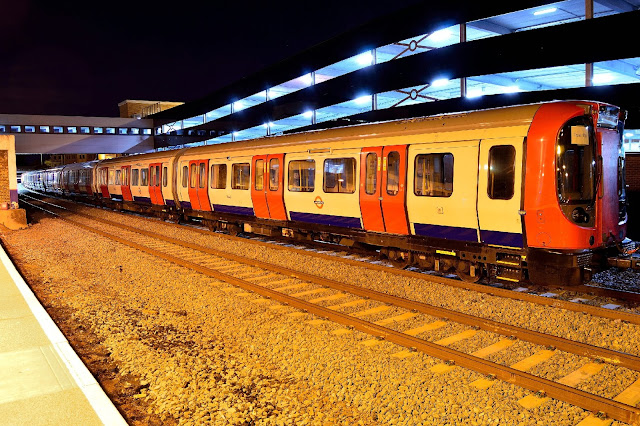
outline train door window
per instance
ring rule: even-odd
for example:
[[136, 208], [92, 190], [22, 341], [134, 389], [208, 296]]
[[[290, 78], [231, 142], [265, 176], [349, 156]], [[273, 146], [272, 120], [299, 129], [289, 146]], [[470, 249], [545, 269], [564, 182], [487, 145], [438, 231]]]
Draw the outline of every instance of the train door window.
[[340, 158], [336, 159], [328, 159], [324, 161], [324, 192], [329, 193], [351, 193], [355, 192], [355, 164], [356, 162], [354, 158]]
[[158, 165], [154, 167], [155, 169], [155, 186], [159, 187], [161, 184], [161, 177], [160, 172], [161, 170], [160, 165]]
[[255, 190], [260, 191], [264, 189], [264, 159], [259, 159], [255, 161], [254, 174], [254, 184]]
[[393, 151], [388, 154], [387, 161], [387, 186], [386, 190], [389, 195], [396, 195], [399, 190], [399, 182], [400, 160], [400, 156], [397, 151]]
[[227, 168], [226, 164], [215, 164], [211, 166], [211, 178], [210, 187], [213, 189], [225, 189], [226, 187]]
[[289, 162], [288, 171], [288, 190], [295, 192], [313, 192], [315, 187], [315, 160], [296, 160]]
[[206, 163], [203, 162], [199, 164], [199, 188], [206, 188]]
[[151, 166], [149, 168], [149, 186], [155, 186], [155, 179], [156, 181], [155, 172], [155, 167]]
[[269, 161], [269, 189], [272, 191], [277, 191], [279, 187], [279, 158], [274, 158]]
[[129, 169], [127, 168], [123, 168], [122, 171], [122, 178], [121, 176], [122, 181], [122, 185], [127, 186], [129, 186]]
[[148, 184], [148, 169], [146, 168], [142, 168], [141, 170], [140, 168], [141, 178], [141, 186], [147, 186]]
[[245, 190], [249, 189], [250, 183], [250, 163], [238, 163], [232, 165], [232, 189], [241, 189]]
[[113, 185], [115, 180], [115, 170], [109, 170], [108, 175], [108, 183], [109, 185]]
[[115, 185], [121, 185], [121, 170], [116, 170], [115, 175]]
[[167, 172], [167, 166], [163, 167], [162, 181], [162, 185], [163, 187], [167, 187], [168, 183]]
[[378, 162], [377, 154], [372, 152], [367, 154], [365, 162], [365, 190], [366, 194], [371, 195], [376, 194], [377, 184], [377, 160]]
[[198, 179], [198, 166], [196, 163], [192, 163], [191, 166], [191, 171], [190, 186], [191, 188], [195, 188], [197, 187]]
[[515, 174], [515, 158], [516, 154], [514, 146], [509, 145], [497, 145], [490, 148], [489, 152], [488, 175], [488, 183], [487, 192], [490, 199], [500, 199], [507, 200], [512, 198], [514, 194]]
[[132, 185], [134, 186], [138, 186], [139, 174], [139, 169], [133, 169], [132, 172]]
[[454, 159], [452, 153], [438, 153], [436, 154], [421, 154], [416, 156], [415, 163], [414, 186], [414, 193], [419, 196], [446, 197], [452, 196], [453, 188], [453, 163]]
[[186, 165], [184, 165], [182, 169], [182, 184], [183, 188], [186, 188], [188, 185], [188, 166]]

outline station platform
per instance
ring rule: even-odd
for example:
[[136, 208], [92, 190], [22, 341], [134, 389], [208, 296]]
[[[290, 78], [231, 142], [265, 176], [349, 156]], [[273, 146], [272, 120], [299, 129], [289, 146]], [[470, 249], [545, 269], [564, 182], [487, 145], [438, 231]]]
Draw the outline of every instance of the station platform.
[[126, 425], [125, 421], [29, 288], [18, 272], [2, 247], [0, 249], [0, 425]]

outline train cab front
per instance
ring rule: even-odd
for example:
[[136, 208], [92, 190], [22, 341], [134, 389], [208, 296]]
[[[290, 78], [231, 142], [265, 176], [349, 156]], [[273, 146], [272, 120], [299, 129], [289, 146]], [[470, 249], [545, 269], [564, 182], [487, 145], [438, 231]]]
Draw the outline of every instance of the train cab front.
[[[622, 243], [626, 233], [626, 209], [624, 185], [624, 155], [621, 136], [623, 120], [618, 108], [610, 105], [587, 102], [577, 102], [573, 104], [549, 104], [541, 106], [531, 126], [527, 140], [527, 174], [525, 184], [525, 226], [528, 246], [527, 261], [530, 281], [536, 284], [565, 286], [578, 285], [590, 280], [593, 268], [606, 262], [607, 250]], [[534, 160], [541, 167], [536, 172]]]

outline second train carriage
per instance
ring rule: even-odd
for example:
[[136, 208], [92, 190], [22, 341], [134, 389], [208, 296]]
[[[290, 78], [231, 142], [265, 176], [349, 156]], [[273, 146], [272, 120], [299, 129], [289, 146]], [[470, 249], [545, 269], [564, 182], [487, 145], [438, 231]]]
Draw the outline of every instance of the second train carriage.
[[[105, 160], [94, 165], [93, 190], [100, 199], [114, 201], [127, 210], [154, 210], [165, 215], [197, 217], [213, 228], [334, 240], [378, 247], [383, 254], [400, 266], [413, 264], [442, 271], [455, 270], [462, 278], [475, 281], [483, 276], [515, 283], [526, 279], [543, 284], [577, 285], [588, 279], [594, 255], [620, 243], [625, 238], [624, 159], [621, 142], [622, 120], [618, 109], [610, 105], [577, 101], [547, 103], [364, 125]], [[62, 170], [44, 171], [44, 181], [58, 192], [56, 177]]]

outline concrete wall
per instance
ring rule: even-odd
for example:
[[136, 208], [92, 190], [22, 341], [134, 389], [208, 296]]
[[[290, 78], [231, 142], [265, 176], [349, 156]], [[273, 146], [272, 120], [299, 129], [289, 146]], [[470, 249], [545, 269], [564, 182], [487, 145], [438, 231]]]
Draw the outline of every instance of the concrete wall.
[[0, 223], [10, 229], [18, 229], [26, 227], [26, 215], [24, 210], [18, 208], [17, 176], [15, 146], [15, 139], [13, 135], [0, 135]]

